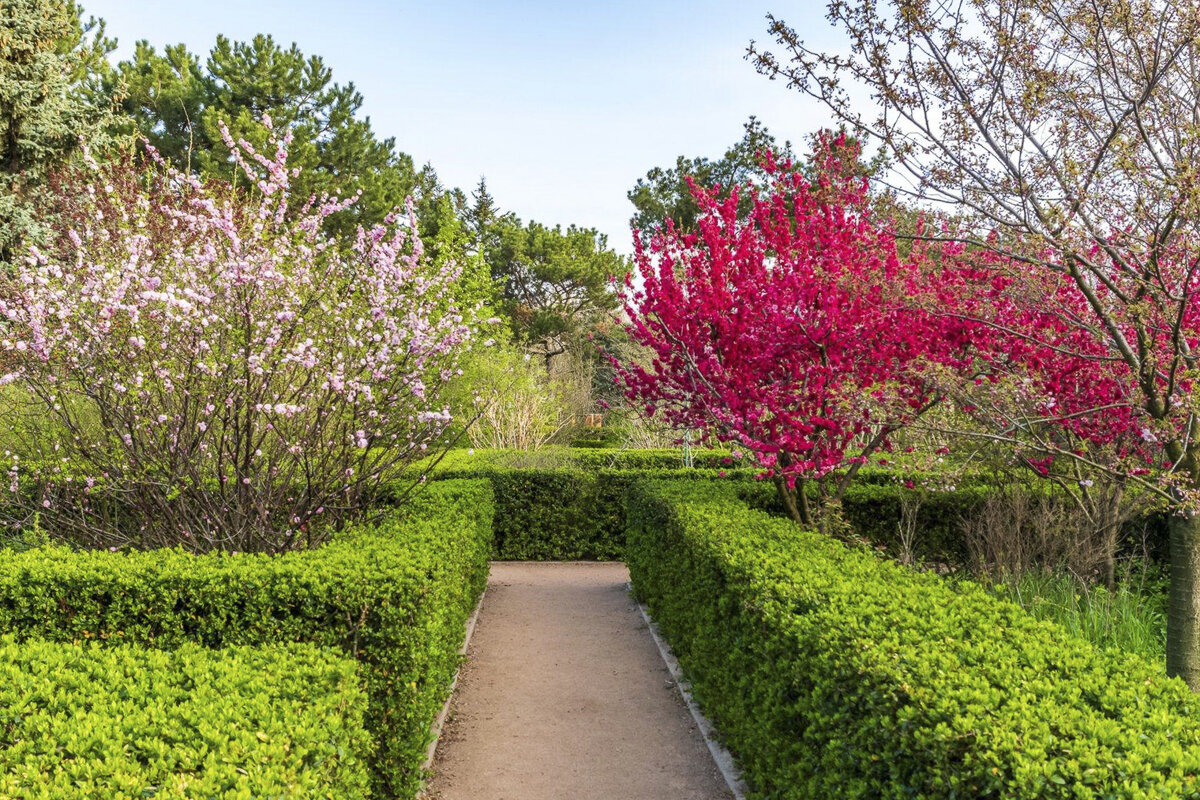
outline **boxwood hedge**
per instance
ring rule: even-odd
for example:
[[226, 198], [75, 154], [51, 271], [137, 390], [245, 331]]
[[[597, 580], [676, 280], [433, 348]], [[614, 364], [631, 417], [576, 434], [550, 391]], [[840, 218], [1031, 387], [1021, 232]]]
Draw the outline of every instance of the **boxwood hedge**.
[[1097, 649], [975, 587], [952, 588], [934, 576], [911, 571], [750, 508], [711, 485], [658, 482], [633, 486], [629, 495], [628, 561], [635, 590], [648, 604], [693, 683], [696, 696], [740, 762], [756, 796], [774, 798], [1192, 798], [1200, 797], [1200, 707], [1185, 686], [1138, 657]]
[[172, 649], [191, 643], [210, 648], [301, 642], [336, 648], [357, 659], [369, 700], [364, 723], [374, 739], [373, 788], [375, 796], [410, 797], [417, 788], [431, 724], [445, 697], [457, 663], [465, 623], [486, 583], [491, 538], [492, 490], [486, 482], [446, 481], [427, 487], [399, 514], [379, 524], [347, 532], [323, 548], [277, 556], [243, 554], [198, 556], [176, 551], [113, 553], [41, 548], [0, 558], [0, 633], [67, 642], [100, 641]]
[[105, 647], [16, 640], [0, 637], [0, 797], [28, 800], [136, 797], [175, 798], [255, 797], [359, 799], [369, 790], [368, 756], [372, 742], [362, 726], [367, 699], [357, 680], [356, 664], [337, 651], [306, 645], [208, 650], [191, 645], [169, 652], [130, 646]]
[[[433, 480], [482, 478], [492, 483], [496, 499], [494, 558], [509, 560], [619, 560], [625, 556], [625, 491], [635, 481], [656, 477], [686, 480], [727, 481], [736, 485], [738, 494], [753, 505], [780, 515], [785, 513], [772, 482], [756, 480], [756, 470], [743, 467], [725, 451], [697, 451], [694, 468], [685, 468], [678, 450], [620, 450], [548, 448], [542, 451], [452, 451], [432, 473]], [[842, 503], [844, 516], [860, 535], [880, 545], [896, 547], [902, 494], [912, 491], [897, 481], [895, 471], [866, 468], [850, 487]], [[967, 553], [959, 521], [979, 509], [989, 489], [972, 484], [955, 492], [925, 492], [919, 514], [921, 535], [917, 550], [924, 560], [964, 563]]]
[[748, 493], [774, 493], [774, 487], [754, 481], [752, 473], [722, 471], [710, 469], [586, 469], [578, 467], [515, 467], [493, 466], [486, 461], [480, 465], [445, 468], [435, 474], [435, 484], [442, 479], [486, 479], [494, 488], [495, 504], [493, 558], [503, 560], [621, 560], [625, 550], [625, 512], [623, 500], [626, 489], [632, 482], [650, 477], [665, 477], [706, 482], [725, 481], [737, 483]]

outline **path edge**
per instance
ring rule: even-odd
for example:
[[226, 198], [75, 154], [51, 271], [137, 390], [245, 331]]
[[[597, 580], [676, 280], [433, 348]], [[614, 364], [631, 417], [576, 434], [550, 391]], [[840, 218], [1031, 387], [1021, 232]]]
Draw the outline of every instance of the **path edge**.
[[[420, 769], [423, 776], [427, 775], [433, 764], [436, 755], [436, 751], [447, 719], [459, 680], [463, 665], [461, 662], [455, 673], [442, 708], [431, 726], [433, 737], [426, 751], [426, 757]], [[465, 656], [469, 646], [487, 591], [486, 586], [479, 598], [473, 611], [465, 625], [464, 639], [459, 651], [459, 656]], [[425, 796], [427, 787], [423, 779], [422, 786], [417, 795], [417, 799]]]
[[654, 620], [650, 616], [648, 608], [636, 596], [631, 582], [627, 582], [626, 586], [648, 628], [657, 648], [713, 759], [735, 800], [746, 800], [747, 787], [732, 755], [717, 739], [715, 728], [702, 712], [692, 696], [690, 684], [685, 677], [677, 660]]

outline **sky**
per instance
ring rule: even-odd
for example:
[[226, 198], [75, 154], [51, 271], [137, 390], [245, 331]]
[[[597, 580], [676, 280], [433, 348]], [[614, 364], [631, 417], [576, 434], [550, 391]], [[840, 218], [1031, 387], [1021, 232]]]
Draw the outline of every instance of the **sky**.
[[529, 0], [510, 2], [343, 0], [331, 3], [308, 0], [210, 0], [199, 4], [156, 0], [82, 0], [86, 14], [103, 18], [119, 45], [115, 58], [127, 57], [141, 38], [157, 47], [183, 42], [195, 53], [207, 55], [219, 33], [240, 41], [265, 32], [285, 47], [295, 42], [305, 54], [322, 56], [337, 83], [353, 82], [364, 97], [363, 111], [379, 137], [390, 137], [419, 164], [432, 163], [444, 184], [472, 191], [482, 175], [501, 210], [544, 223], [598, 228], [618, 252], [631, 252], [629, 188], [652, 167], [673, 165], [679, 155], [717, 157], [741, 138], [744, 123], [755, 114], [777, 138], [799, 143], [830, 120], [816, 102], [758, 74], [744, 56], [750, 40], [770, 44], [766, 16], [769, 10], [797, 29], [808, 42], [826, 47], [837, 45], [819, 1], [761, 4], [756, 0], [612, 0], [596, 2]]

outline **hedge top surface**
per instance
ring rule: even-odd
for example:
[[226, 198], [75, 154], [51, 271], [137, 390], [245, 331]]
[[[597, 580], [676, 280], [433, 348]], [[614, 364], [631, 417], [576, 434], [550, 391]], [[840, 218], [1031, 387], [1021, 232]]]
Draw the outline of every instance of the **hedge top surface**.
[[335, 652], [304, 645], [212, 651], [190, 646], [169, 652], [126, 646], [67, 645], [2, 637], [0, 647], [0, 797], [29, 799], [148, 797], [165, 798], [361, 798], [369, 792], [367, 762], [372, 744], [362, 725], [366, 698], [356, 679], [356, 664]]
[[[554, 469], [558, 468], [667, 469], [684, 467], [684, 451], [678, 448], [642, 449], [600, 448], [576, 448], [551, 446], [532, 451], [505, 449], [459, 449], [448, 451], [434, 469], [434, 474], [490, 468], [519, 469]], [[694, 466], [708, 468], [725, 468], [742, 465], [726, 450], [693, 449]], [[425, 467], [429, 462], [419, 462], [414, 468]]]
[[[516, 470], [539, 471], [572, 470], [620, 472], [677, 471], [681, 474], [693, 471], [723, 472], [732, 477], [760, 476], [764, 471], [750, 453], [725, 449], [692, 449], [693, 467], [685, 467], [683, 448], [638, 449], [634, 448], [573, 448], [552, 446], [533, 451], [502, 449], [457, 449], [449, 451], [431, 470], [430, 478], [440, 479], [446, 476], [459, 477], [497, 471]], [[919, 468], [901, 459], [863, 465], [856, 474], [853, 486], [879, 485], [896, 487], [906, 486], [938, 494], [944, 494], [964, 487], [977, 488], [994, 483], [987, 474], [973, 471], [958, 475], [954, 481], [948, 481], [944, 474]], [[419, 472], [430, 466], [433, 459], [413, 465], [414, 472]]]

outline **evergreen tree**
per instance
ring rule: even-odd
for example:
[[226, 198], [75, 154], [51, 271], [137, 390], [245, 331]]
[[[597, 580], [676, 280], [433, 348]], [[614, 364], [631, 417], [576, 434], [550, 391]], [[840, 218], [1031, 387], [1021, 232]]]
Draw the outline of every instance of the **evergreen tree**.
[[494, 223], [499, 218], [499, 211], [494, 199], [487, 187], [486, 178], [481, 176], [476, 189], [471, 195], [473, 203], [464, 213], [465, 221], [472, 236], [475, 250], [481, 253], [487, 250], [493, 238]]
[[626, 260], [608, 247], [606, 237], [595, 230], [576, 226], [551, 228], [533, 221], [525, 225], [514, 214], [505, 214], [494, 221], [484, 233], [490, 242], [484, 254], [493, 280], [502, 296], [500, 305], [510, 321], [516, 342], [544, 359], [548, 369], [553, 358], [581, 344], [585, 337], [614, 312], [618, 304], [616, 295], [611, 291], [611, 280], [628, 272]]
[[[730, 147], [721, 158], [715, 160], [704, 157], [689, 158], [679, 155], [673, 168], [652, 168], [626, 195], [637, 209], [629, 222], [646, 236], [669, 218], [683, 231], [694, 231], [699, 217], [699, 208], [687, 183], [689, 176], [699, 185], [707, 188], [721, 186], [721, 197], [727, 196], [730, 189], [754, 178], [763, 178], [765, 174], [760, 161], [763, 154], [771, 150], [780, 159], [793, 159], [790, 141], [779, 145], [774, 137], [760, 121], [751, 116], [745, 125], [742, 139]], [[744, 197], [739, 204], [740, 210], [749, 210], [750, 197]]]
[[86, 86], [115, 44], [105, 36], [103, 23], [93, 20], [83, 21], [77, 3], [40, 0], [0, 0], [0, 264], [10, 264], [15, 256], [41, 233], [41, 227], [31, 208], [32, 196], [52, 169], [66, 160], [78, 147], [81, 137], [92, 131], [103, 113], [90, 102]]
[[107, 87], [129, 116], [133, 126], [175, 165], [211, 176], [234, 180], [233, 168], [219, 134], [218, 123], [224, 121], [235, 135], [260, 147], [268, 138], [261, 119], [268, 114], [276, 128], [288, 127], [292, 132], [291, 161], [302, 170], [295, 183], [296, 203], [324, 193], [362, 196], [351, 213], [339, 215], [326, 223], [345, 231], [357, 224], [376, 224], [412, 195], [420, 204], [423, 223], [437, 216], [437, 198], [443, 191], [431, 166], [417, 170], [411, 157], [396, 150], [394, 139], [377, 137], [368, 118], [360, 116], [363, 99], [352, 83], [335, 84], [331, 70], [319, 56], [307, 56], [294, 44], [286, 49], [264, 34], [248, 42], [235, 42], [221, 35], [204, 62], [182, 45], [167, 46], [161, 54], [146, 42], [139, 42], [132, 59], [118, 63]]

